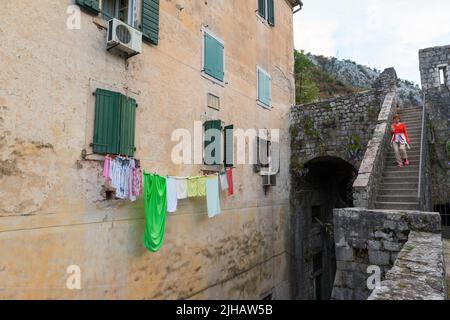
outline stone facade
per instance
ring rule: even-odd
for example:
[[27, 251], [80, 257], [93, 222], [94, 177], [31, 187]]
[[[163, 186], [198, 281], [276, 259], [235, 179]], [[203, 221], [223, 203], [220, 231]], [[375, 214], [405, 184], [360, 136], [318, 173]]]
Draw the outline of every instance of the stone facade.
[[[118, 56], [106, 51], [106, 20], [82, 11], [80, 30], [70, 30], [66, 27], [67, 9], [75, 1], [23, 1], [3, 0], [0, 15], [0, 122], [0, 299], [182, 299], [260, 299], [272, 293], [275, 299], [290, 298], [289, 177], [289, 114], [294, 95], [293, 70], [293, 26], [292, 5], [299, 1], [275, 1], [275, 27], [270, 26], [256, 13], [257, 1], [160, 0], [160, 37], [158, 46], [143, 44], [143, 53], [126, 61]], [[281, 128], [281, 170], [276, 187], [264, 191], [261, 178], [250, 165], [237, 165], [234, 171], [235, 196], [222, 198], [223, 215], [215, 219], [207, 219], [205, 199], [182, 201], [177, 213], [168, 217], [164, 247], [157, 255], [147, 252], [143, 246], [143, 200], [132, 203], [106, 199], [102, 191], [102, 157], [91, 156], [95, 100], [92, 94], [98, 88], [109, 89], [135, 98], [139, 104], [136, 120], [136, 157], [147, 171], [167, 175], [189, 176], [201, 174], [201, 165], [176, 165], [171, 162], [171, 150], [177, 144], [171, 141], [173, 129], [184, 128], [193, 133], [195, 121], [217, 118], [237, 128]], [[225, 45], [225, 84], [219, 85], [202, 76], [202, 28], [207, 28], [222, 39]], [[271, 74], [273, 108], [269, 110], [257, 104], [257, 65]], [[71, 291], [66, 288], [67, 268], [70, 264], [81, 267], [82, 289]], [[220, 98], [220, 111], [206, 107], [208, 92]]]
[[[369, 210], [362, 208], [335, 209], [334, 220], [337, 266], [337, 271], [332, 298], [338, 300], [366, 300], [371, 294], [367, 284], [370, 273], [369, 267], [379, 268], [381, 280], [393, 280], [395, 273], [398, 281], [407, 281], [419, 273], [425, 278], [414, 280], [425, 282], [432, 280], [438, 275], [440, 285], [444, 279], [444, 267], [442, 263], [442, 242], [440, 238], [441, 226], [439, 214], [435, 213], [412, 211]], [[428, 253], [428, 264], [434, 266], [434, 272], [426, 273], [425, 269], [419, 270], [414, 269], [411, 273], [418, 272], [414, 275], [408, 274], [409, 270], [420, 262], [420, 252], [426, 249], [421, 245], [413, 248], [405, 245], [409, 240], [411, 245], [420, 243], [433, 248], [433, 252]], [[392, 300], [399, 299], [403, 296], [399, 294], [391, 296]], [[431, 291], [423, 292], [423, 296], [435, 294]], [[413, 256], [417, 258], [408, 264], [408, 259]], [[406, 253], [415, 248], [414, 254]], [[396, 289], [403, 291], [401, 287]], [[437, 290], [442, 291], [441, 286]], [[394, 269], [389, 271], [394, 265]], [[382, 283], [383, 287], [387, 283]]]
[[[419, 52], [420, 67], [422, 86], [425, 94], [425, 98], [428, 115], [428, 128], [429, 134], [428, 141], [431, 164], [432, 190], [432, 201], [435, 206], [445, 206], [447, 204], [449, 208], [448, 214], [450, 214], [450, 89], [450, 46], [443, 46], [424, 49]], [[443, 79], [441, 79], [441, 73], [442, 71]]]

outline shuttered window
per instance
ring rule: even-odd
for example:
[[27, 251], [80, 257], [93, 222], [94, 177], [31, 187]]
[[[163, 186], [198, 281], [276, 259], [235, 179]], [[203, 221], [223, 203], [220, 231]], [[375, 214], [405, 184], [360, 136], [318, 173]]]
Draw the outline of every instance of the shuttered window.
[[100, 11], [100, 5], [99, 0], [76, 0], [76, 2], [75, 3], [83, 9], [84, 9], [94, 14], [98, 14]]
[[159, 25], [160, 7], [159, 0], [142, 0], [142, 10], [141, 23], [141, 27], [143, 34], [143, 39], [157, 46], [159, 39]]
[[95, 118], [94, 127], [93, 152], [100, 154], [119, 154], [133, 157], [135, 150], [135, 118], [137, 105], [135, 100], [119, 93], [101, 89], [96, 89], [96, 95]]
[[221, 120], [214, 120], [210, 121], [206, 121], [204, 124], [204, 165], [217, 165], [221, 164], [221, 142], [222, 124]]
[[276, 25], [275, 24], [275, 10], [274, 1], [276, 0], [258, 0], [258, 14], [272, 26]]
[[267, 21], [270, 25], [274, 26], [275, 24], [275, 14], [274, 1], [276, 0], [267, 0]]
[[257, 70], [257, 83], [258, 101], [264, 105], [266, 107], [271, 107], [271, 81], [270, 77], [267, 72], [258, 67]]
[[258, 11], [259, 15], [265, 19], [266, 15], [266, 0], [258, 0]]
[[225, 167], [233, 167], [234, 165], [234, 127], [233, 125], [229, 125], [224, 128], [224, 153], [225, 151], [224, 163]]
[[205, 31], [204, 34], [204, 61], [203, 72], [208, 75], [219, 81], [224, 82], [224, 46], [221, 42]]

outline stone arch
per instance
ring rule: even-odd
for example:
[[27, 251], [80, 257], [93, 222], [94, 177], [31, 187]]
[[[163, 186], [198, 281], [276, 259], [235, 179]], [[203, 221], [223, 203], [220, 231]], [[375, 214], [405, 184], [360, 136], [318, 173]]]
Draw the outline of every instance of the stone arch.
[[298, 282], [297, 293], [300, 298], [322, 300], [331, 298], [336, 268], [335, 244], [333, 230], [333, 209], [351, 207], [353, 206], [352, 191], [352, 186], [357, 174], [357, 170], [353, 164], [339, 157], [326, 155], [313, 158], [305, 162], [302, 174], [293, 178], [292, 201], [295, 220], [294, 242], [296, 247], [296, 263], [295, 270]]

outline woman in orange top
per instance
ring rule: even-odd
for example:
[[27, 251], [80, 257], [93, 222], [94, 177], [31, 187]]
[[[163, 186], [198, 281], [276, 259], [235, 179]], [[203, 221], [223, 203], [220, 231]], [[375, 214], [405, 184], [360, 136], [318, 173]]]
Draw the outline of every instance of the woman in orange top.
[[408, 156], [406, 150], [407, 145], [409, 149], [409, 139], [406, 128], [405, 124], [401, 122], [400, 116], [398, 114], [393, 117], [394, 122], [391, 127], [391, 133], [392, 137], [391, 142], [394, 149], [397, 165], [400, 167], [404, 166], [408, 166], [409, 164]]

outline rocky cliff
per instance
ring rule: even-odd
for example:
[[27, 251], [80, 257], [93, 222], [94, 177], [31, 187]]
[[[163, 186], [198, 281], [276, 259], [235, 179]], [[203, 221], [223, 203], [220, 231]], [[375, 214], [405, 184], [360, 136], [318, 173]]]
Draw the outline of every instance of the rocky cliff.
[[[310, 54], [305, 55], [312, 64], [327, 73], [331, 75], [339, 81], [349, 86], [361, 89], [367, 89], [371, 87], [374, 82], [379, 76], [381, 71], [364, 66], [350, 60], [340, 60], [334, 57], [327, 57]], [[399, 79], [398, 82], [398, 94], [401, 103], [407, 105], [421, 105], [422, 101], [422, 95], [420, 87], [412, 82], [411, 81]]]

